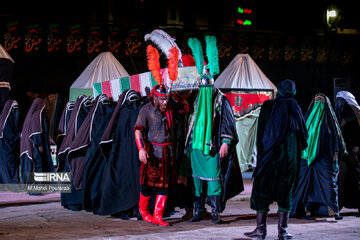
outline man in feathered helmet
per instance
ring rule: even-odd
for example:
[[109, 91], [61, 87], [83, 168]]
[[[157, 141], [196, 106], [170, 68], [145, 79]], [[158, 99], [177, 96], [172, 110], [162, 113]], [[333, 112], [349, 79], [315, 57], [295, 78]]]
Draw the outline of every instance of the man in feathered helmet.
[[[140, 179], [141, 189], [139, 203], [139, 210], [142, 216], [145, 221], [156, 225], [167, 226], [170, 224], [162, 220], [168, 198], [169, 191], [169, 187], [177, 183], [178, 177], [178, 168], [176, 162], [174, 146], [174, 133], [173, 106], [168, 103], [173, 100], [170, 88], [163, 81], [160, 71], [159, 53], [155, 47], [148, 45], [147, 50], [147, 54], [148, 66], [154, 78], [159, 83], [151, 90], [151, 101], [142, 107], [140, 111], [134, 128], [135, 134], [135, 139], [139, 152], [139, 160], [141, 161], [140, 174]], [[169, 78], [174, 82], [177, 78], [177, 71], [179, 56], [178, 48], [174, 47], [169, 50], [168, 59], [168, 68]], [[152, 194], [156, 194], [155, 207], [152, 216], [149, 210], [149, 200]], [[185, 103], [181, 99], [178, 103]]]

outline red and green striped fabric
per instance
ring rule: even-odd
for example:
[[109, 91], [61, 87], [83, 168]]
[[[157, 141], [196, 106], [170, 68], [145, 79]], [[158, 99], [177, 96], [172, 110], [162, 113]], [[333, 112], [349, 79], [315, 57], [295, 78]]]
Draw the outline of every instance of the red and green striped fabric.
[[138, 92], [143, 96], [146, 95], [145, 91], [145, 87], [150, 87], [150, 89], [158, 83], [155, 80], [152, 76], [150, 72], [145, 72], [147, 73], [143, 73], [122, 78], [109, 81], [105, 81], [100, 83], [95, 83], [93, 86], [94, 96], [102, 94], [106, 94], [109, 98], [113, 98], [116, 102], [120, 94], [124, 91], [128, 89], [132, 89]]
[[[93, 84], [93, 92], [95, 97], [101, 94], [106, 94], [110, 98], [111, 98], [115, 101], [117, 101], [122, 92], [128, 89], [132, 89], [141, 94], [141, 96], [146, 96], [145, 88], [148, 87], [151, 89], [158, 84], [155, 80], [150, 72], [143, 73], [125, 77], [118, 79], [111, 80]], [[187, 89], [196, 88], [199, 80], [199, 76], [196, 71], [196, 67], [185, 67], [183, 68], [179, 68], [177, 81], [174, 82], [173, 89]], [[170, 86], [172, 81], [167, 79], [169, 79], [167, 69], [162, 69], [161, 73], [164, 80], [164, 83]]]

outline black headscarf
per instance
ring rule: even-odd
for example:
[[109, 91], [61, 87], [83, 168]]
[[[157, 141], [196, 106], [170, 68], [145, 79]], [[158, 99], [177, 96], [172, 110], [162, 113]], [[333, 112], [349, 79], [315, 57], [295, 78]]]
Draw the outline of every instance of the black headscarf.
[[258, 160], [257, 166], [254, 172], [254, 176], [258, 175], [271, 157], [273, 153], [274, 148], [278, 146], [289, 136], [295, 131], [300, 132], [299, 136], [303, 146], [306, 146], [306, 140], [308, 136], [304, 118], [300, 107], [294, 98], [296, 91], [295, 83], [291, 80], [288, 79], [284, 80], [277, 86], [278, 92], [276, 99], [274, 101], [272, 112], [268, 121], [266, 125], [263, 137], [261, 140], [264, 147], [264, 153], [262, 158]]
[[76, 135], [87, 114], [90, 110], [91, 106], [91, 102], [92, 98], [87, 97], [84, 95], [77, 97], [72, 112], [69, 119], [65, 137], [64, 137], [60, 146], [58, 149], [58, 166], [57, 171], [61, 172], [64, 170], [65, 162], [66, 157], [70, 148], [70, 146]]

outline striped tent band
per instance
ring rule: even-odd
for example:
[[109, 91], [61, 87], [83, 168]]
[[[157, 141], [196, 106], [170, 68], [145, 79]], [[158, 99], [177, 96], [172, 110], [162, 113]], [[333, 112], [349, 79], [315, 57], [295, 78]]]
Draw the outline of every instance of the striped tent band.
[[[145, 88], [148, 87], [151, 89], [158, 84], [153, 77], [151, 72], [146, 72], [144, 73], [138, 74], [125, 77], [108, 81], [93, 84], [93, 92], [95, 97], [101, 94], [105, 94], [114, 101], [117, 101], [122, 92], [128, 89], [132, 89], [140, 93], [141, 96], [146, 96]], [[198, 86], [199, 76], [197, 72], [195, 67], [185, 67], [183, 68], [179, 68], [178, 78], [177, 81], [173, 82], [173, 89], [181, 90], [190, 89], [196, 88]], [[171, 87], [172, 83], [168, 76], [168, 69], [162, 69], [161, 72], [165, 84]]]

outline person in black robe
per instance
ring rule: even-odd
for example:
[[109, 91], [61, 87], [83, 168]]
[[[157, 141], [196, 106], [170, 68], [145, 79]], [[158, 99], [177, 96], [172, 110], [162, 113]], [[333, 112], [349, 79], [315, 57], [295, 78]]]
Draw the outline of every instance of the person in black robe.
[[302, 152], [302, 156], [299, 179], [291, 209], [290, 216], [294, 215], [301, 217], [305, 215], [304, 206], [306, 209], [306, 219], [314, 219], [313, 216], [317, 215], [330, 216], [334, 215], [336, 220], [343, 219], [339, 214], [337, 177], [338, 175], [338, 155], [346, 154], [346, 148], [339, 125], [329, 99], [324, 95], [320, 93], [314, 97], [305, 115], [306, 126], [309, 133], [309, 137], [307, 141], [308, 147]]
[[[82, 95], [77, 98], [69, 120], [68, 127], [66, 131], [67, 132], [57, 153], [58, 165], [57, 172], [71, 172], [70, 166], [68, 160], [68, 152], [73, 141], [77, 133], [90, 110], [92, 106], [91, 102], [93, 97], [89, 97]], [[71, 180], [71, 193], [61, 193], [61, 205], [65, 208], [75, 211], [79, 211], [83, 209], [83, 190], [79, 190], [74, 186], [72, 178]]]
[[18, 104], [16, 100], [8, 100], [6, 103], [0, 116], [0, 184], [14, 184], [19, 183], [19, 160], [17, 152], [19, 143], [20, 132], [18, 127], [19, 119], [19, 111]]
[[60, 119], [58, 126], [58, 133], [56, 139], [56, 143], [58, 147], [58, 149], [61, 145], [63, 140], [67, 133], [67, 129], [70, 117], [75, 104], [75, 102], [74, 101], [70, 101], [68, 102], [67, 102]]
[[140, 217], [138, 213], [138, 206], [140, 190], [139, 174], [140, 168], [140, 163], [133, 130], [139, 111], [143, 105], [140, 104], [140, 99], [134, 90], [127, 90], [122, 93], [117, 102], [115, 110], [101, 139], [100, 146], [102, 152], [107, 162], [104, 172], [104, 176], [101, 188], [101, 195], [100, 206], [98, 214], [105, 215], [119, 216], [123, 219], [129, 219], [130, 216]]
[[105, 94], [103, 94], [96, 97], [94, 101], [91, 109], [81, 126], [69, 149], [68, 158], [72, 173], [74, 186], [79, 190], [83, 188], [84, 194], [84, 210], [91, 211], [96, 214], [98, 210], [100, 198], [102, 178], [106, 162], [102, 156], [99, 147], [99, 143], [102, 135], [106, 128], [114, 110], [108, 98]]
[[[174, 131], [175, 147], [176, 157], [179, 167], [179, 174], [180, 176], [177, 184], [173, 185], [169, 190], [169, 198], [164, 216], [170, 215], [175, 212], [175, 208], [185, 209], [185, 213], [182, 217], [183, 220], [190, 220], [193, 216], [193, 187], [190, 162], [185, 153], [185, 141], [188, 128], [188, 122], [189, 118], [193, 112], [192, 106], [197, 95], [197, 91], [192, 90], [182, 91], [174, 92], [172, 97], [174, 110]], [[206, 212], [208, 218], [209, 213]], [[207, 210], [204, 207], [204, 212]]]
[[349, 91], [341, 91], [337, 93], [334, 107], [337, 118], [340, 124], [342, 133], [346, 144], [348, 155], [342, 156], [339, 162], [339, 174], [338, 178], [339, 196], [339, 205], [340, 209], [344, 207], [352, 209], [358, 209], [358, 213], [357, 216], [360, 216], [360, 163], [359, 159], [360, 139], [360, 108], [354, 96]]
[[51, 156], [48, 125], [48, 121], [45, 110], [45, 102], [40, 98], [36, 98], [33, 102], [27, 114], [23, 124], [20, 141], [20, 159], [21, 163], [20, 167], [21, 175], [21, 183], [33, 183], [32, 174], [34, 172], [54, 172], [54, 168], [53, 163]]
[[276, 98], [265, 101], [261, 109], [258, 122], [257, 139], [257, 165], [253, 175], [253, 187], [250, 202], [251, 208], [257, 211], [257, 226], [254, 231], [245, 233], [246, 236], [253, 238], [265, 238], [267, 233], [266, 226], [266, 219], [270, 204], [275, 201], [278, 205], [278, 239], [290, 239], [294, 237], [287, 231], [288, 219], [294, 192], [298, 181], [301, 154], [301, 150], [305, 149], [307, 145], [306, 141], [308, 136], [304, 118], [300, 107], [294, 97], [296, 93], [295, 83], [291, 80], [287, 79], [280, 82], [277, 88], [278, 92]]

